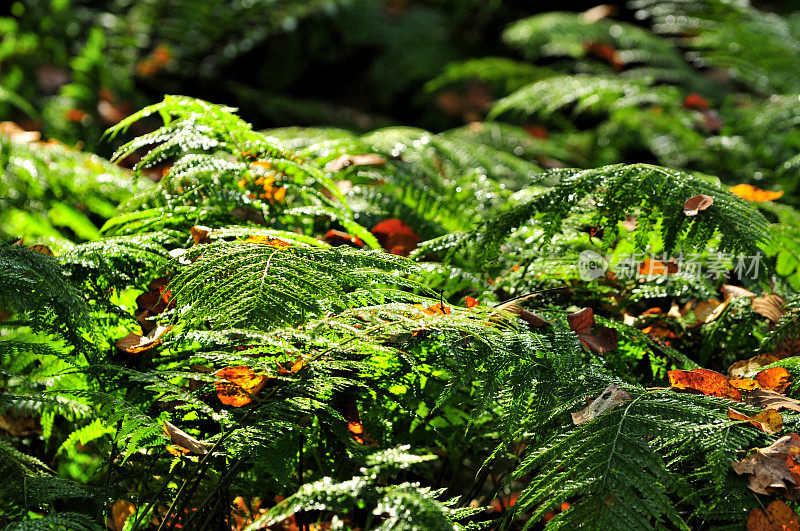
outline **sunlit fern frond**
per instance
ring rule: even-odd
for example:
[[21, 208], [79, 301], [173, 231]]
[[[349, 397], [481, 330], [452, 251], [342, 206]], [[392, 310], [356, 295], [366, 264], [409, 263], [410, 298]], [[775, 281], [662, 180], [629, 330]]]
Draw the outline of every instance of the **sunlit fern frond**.
[[711, 66], [723, 69], [733, 78], [746, 84], [750, 89], [763, 94], [778, 92], [800, 92], [800, 67], [796, 60], [800, 47], [800, 40], [788, 21], [776, 14], [758, 10], [747, 1], [733, 2], [722, 0], [634, 0], [630, 3], [643, 17], [650, 17], [655, 32], [675, 38], [682, 46], [690, 49], [690, 58], [697, 66]]

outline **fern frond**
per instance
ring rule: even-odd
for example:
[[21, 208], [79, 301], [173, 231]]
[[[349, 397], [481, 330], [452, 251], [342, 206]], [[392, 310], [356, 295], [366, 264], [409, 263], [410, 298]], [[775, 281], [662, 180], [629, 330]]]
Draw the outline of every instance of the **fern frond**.
[[[616, 165], [590, 170], [556, 170], [549, 173], [559, 181], [552, 189], [528, 201], [499, 214], [478, 230], [482, 244], [488, 247], [501, 240], [513, 230], [535, 216], [544, 231], [544, 242], [548, 241], [561, 229], [564, 219], [579, 209], [583, 201], [590, 197], [593, 204], [589, 209], [595, 212], [595, 225], [613, 228], [623, 221], [630, 208], [647, 207], [649, 215], [639, 218], [639, 230], [663, 222], [663, 241], [666, 252], [671, 252], [679, 242], [689, 249], [702, 248], [715, 231], [721, 234], [719, 249], [754, 255], [758, 252], [758, 244], [768, 238], [768, 222], [754, 207], [703, 179], [682, 172], [645, 164], [629, 165]], [[698, 217], [687, 217], [683, 211], [683, 203], [699, 193], [714, 197], [715, 205]]]

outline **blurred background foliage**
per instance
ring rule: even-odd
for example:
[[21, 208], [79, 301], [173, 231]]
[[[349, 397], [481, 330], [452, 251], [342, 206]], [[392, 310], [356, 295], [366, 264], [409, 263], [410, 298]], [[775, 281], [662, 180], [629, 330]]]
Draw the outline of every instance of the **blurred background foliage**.
[[[28, 0], [7, 3], [0, 19], [0, 116], [59, 140], [108, 157], [117, 144], [102, 140], [102, 132], [135, 110], [160, 100], [165, 93], [187, 95], [230, 105], [257, 128], [292, 126], [336, 126], [360, 133], [399, 123], [438, 132], [488, 117], [525, 126], [534, 137], [567, 132], [560, 144], [573, 156], [564, 165], [591, 167], [614, 162], [648, 162], [717, 174], [734, 184], [753, 180], [791, 192], [798, 180], [800, 137], [793, 130], [800, 115], [792, 95], [800, 94], [800, 1], [750, 3], [728, 0], [634, 0], [598, 6], [593, 0], [575, 2], [495, 0], [170, 0], [114, 1]], [[607, 77], [636, 84], [641, 95], [628, 106], [616, 105], [620, 92], [588, 107], [573, 99], [561, 107], [522, 110], [500, 99], [541, 80], [565, 87], [558, 76], [566, 74]], [[149, 130], [147, 121], [130, 131], [134, 135]]]

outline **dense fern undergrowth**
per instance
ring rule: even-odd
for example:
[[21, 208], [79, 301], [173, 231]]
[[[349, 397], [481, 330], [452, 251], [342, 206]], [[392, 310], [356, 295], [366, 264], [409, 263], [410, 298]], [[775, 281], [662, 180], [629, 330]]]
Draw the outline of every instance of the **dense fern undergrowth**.
[[[107, 131], [103, 141], [118, 148], [111, 161], [3, 124], [0, 149], [0, 523], [10, 529], [432, 529], [762, 529], [758, 522], [800, 527], [797, 517], [800, 343], [800, 213], [797, 209], [800, 19], [761, 12], [742, 2], [633, 0], [630, 5], [647, 25], [616, 21], [608, 8], [580, 13], [545, 13], [511, 24], [502, 39], [518, 56], [477, 58], [452, 64], [425, 85], [425, 94], [468, 114], [468, 124], [438, 132], [400, 125], [365, 131], [330, 127], [254, 128], [232, 108], [176, 94], [127, 116]], [[463, 92], [477, 87], [495, 96], [473, 116]], [[135, 160], [132, 172], [116, 165]]]

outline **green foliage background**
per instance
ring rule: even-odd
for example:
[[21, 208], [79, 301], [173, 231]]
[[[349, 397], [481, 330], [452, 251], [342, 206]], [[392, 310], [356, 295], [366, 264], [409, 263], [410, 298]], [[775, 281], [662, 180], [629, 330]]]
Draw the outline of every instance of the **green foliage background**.
[[[800, 415], [784, 411], [784, 431], [772, 436], [726, 416], [730, 400], [664, 390], [667, 370], [705, 367], [719, 371], [761, 353], [781, 354], [780, 364], [798, 378], [800, 290], [800, 62], [800, 5], [718, 0], [634, 0], [607, 8], [507, 1], [202, 1], [82, 2], [13, 2], [0, 22], [0, 115], [44, 136], [45, 143], [4, 123], [0, 138], [0, 524], [11, 529], [103, 529], [121, 508], [131, 512], [124, 529], [307, 529], [314, 524], [340, 529], [718, 528], [743, 528], [750, 511], [771, 501], [750, 491], [729, 465], [748, 451], [797, 430]], [[582, 277], [576, 265], [584, 251], [600, 252], [615, 266], [628, 255], [661, 260], [694, 255], [712, 276], [688, 274]], [[265, 387], [241, 408], [223, 404], [218, 397], [218, 370], [245, 365], [265, 377]], [[586, 307], [619, 337], [615, 348], [593, 349], [569, 328], [568, 315]], [[615, 382], [632, 400], [580, 426], [569, 416]], [[406, 256], [395, 255], [374, 226], [397, 217], [418, 235]], [[761, 296], [780, 295], [774, 320], [743, 297], [725, 295], [728, 282]], [[174, 455], [167, 421], [204, 446], [204, 451]], [[784, 193], [771, 201], [751, 202], [730, 192], [737, 183]], [[709, 300], [726, 301], [713, 320], [682, 309]], [[700, 193], [714, 198], [712, 207], [687, 217], [682, 204]], [[735, 274], [741, 256], [754, 257], [758, 275]], [[336, 246], [330, 230], [348, 233], [351, 245]], [[118, 342], [130, 334], [148, 348], [132, 349]], [[534, 327], [529, 311], [547, 323]]]

